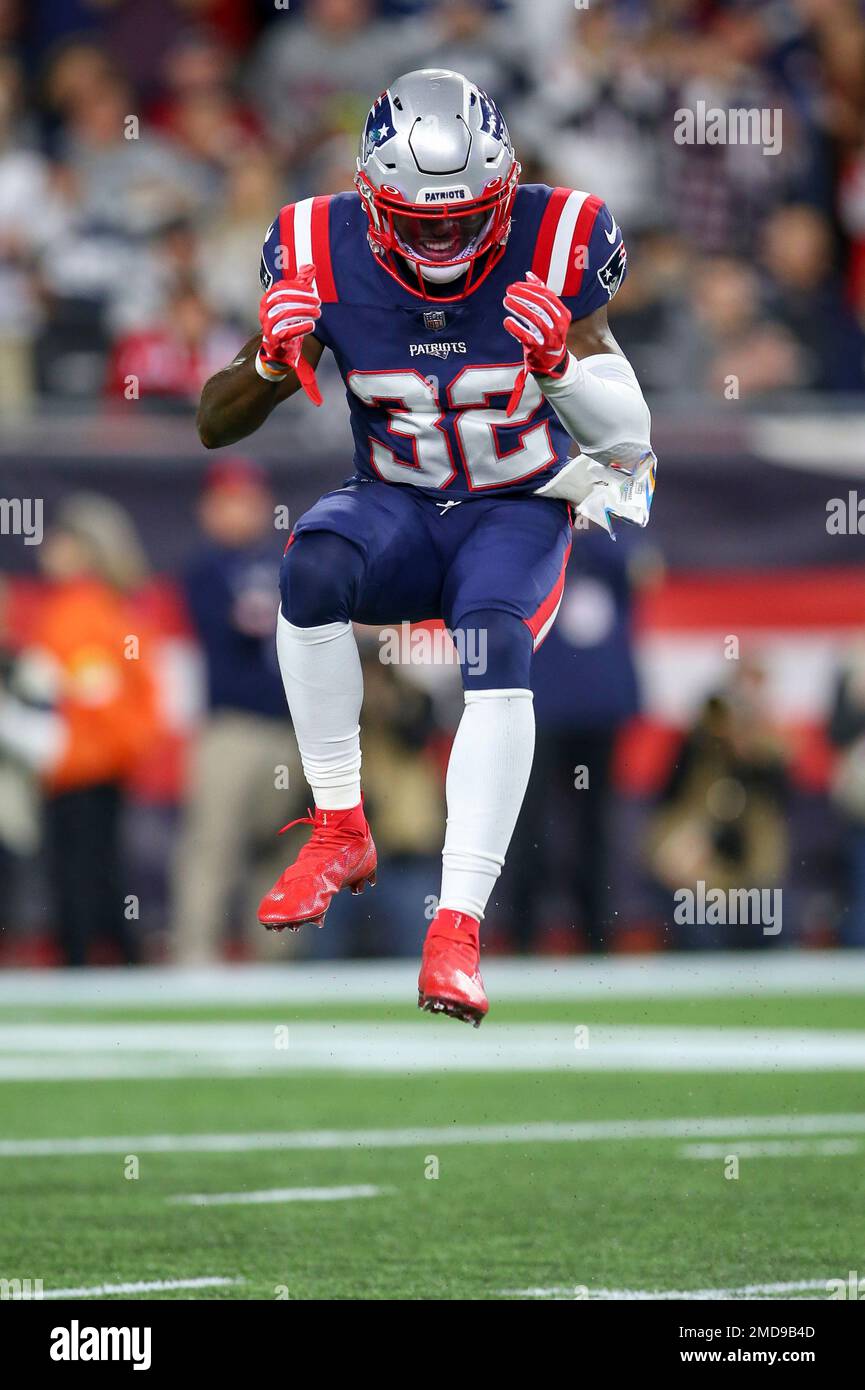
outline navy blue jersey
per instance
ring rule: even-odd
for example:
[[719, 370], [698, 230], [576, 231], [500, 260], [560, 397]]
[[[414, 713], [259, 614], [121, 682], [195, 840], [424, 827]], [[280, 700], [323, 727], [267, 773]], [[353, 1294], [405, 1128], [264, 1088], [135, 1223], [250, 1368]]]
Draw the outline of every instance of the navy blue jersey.
[[322, 310], [314, 335], [333, 352], [344, 381], [350, 409], [356, 475], [459, 499], [478, 495], [531, 493], [555, 474], [573, 450], [573, 442], [530, 375], [515, 415], [506, 418], [505, 408], [522, 361], [518, 343], [503, 327], [505, 287], [533, 270], [564, 302], [576, 320], [609, 303], [625, 276], [626, 254], [620, 229], [601, 198], [568, 189], [526, 184], [517, 190], [510, 235], [504, 255], [484, 281], [464, 299], [437, 304], [410, 292], [383, 268], [368, 246], [366, 217], [356, 192], [313, 198], [283, 208], [269, 230], [262, 252], [262, 288], [294, 275], [301, 264], [314, 263]]

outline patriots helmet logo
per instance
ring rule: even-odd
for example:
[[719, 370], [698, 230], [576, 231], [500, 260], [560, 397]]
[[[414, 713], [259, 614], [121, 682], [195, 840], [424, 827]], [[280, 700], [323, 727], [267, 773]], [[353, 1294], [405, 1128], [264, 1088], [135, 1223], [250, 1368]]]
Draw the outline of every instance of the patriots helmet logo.
[[618, 246], [606, 262], [597, 272], [597, 277], [600, 283], [606, 291], [610, 300], [615, 295], [625, 277], [627, 266], [627, 254], [624, 242], [620, 242]]
[[[263, 249], [261, 257], [259, 271], [259, 278], [262, 289], [266, 291], [270, 289], [274, 282], [274, 278], [267, 264]], [[265, 247], [273, 235], [277, 223], [273, 222], [268, 229], [265, 238]]]
[[507, 126], [503, 116], [495, 102], [484, 92], [478, 89], [481, 113], [481, 131], [490, 135], [504, 145], [509, 151], [514, 152]]
[[373, 151], [385, 143], [396, 134], [393, 122], [389, 95], [386, 91], [379, 96], [368, 114], [363, 135], [363, 156], [364, 162]]

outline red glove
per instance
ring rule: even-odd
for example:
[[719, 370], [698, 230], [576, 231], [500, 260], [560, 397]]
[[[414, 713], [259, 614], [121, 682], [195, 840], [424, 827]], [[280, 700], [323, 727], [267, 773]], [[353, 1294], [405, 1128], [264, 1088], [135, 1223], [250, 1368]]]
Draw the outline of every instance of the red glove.
[[510, 416], [518, 405], [528, 371], [543, 376], [554, 375], [567, 359], [567, 334], [571, 319], [570, 312], [558, 297], [532, 272], [528, 270], [526, 280], [512, 283], [508, 288], [503, 303], [509, 313], [503, 321], [505, 329], [523, 345], [524, 364], [515, 384], [507, 409]]
[[260, 303], [259, 316], [262, 332], [262, 342], [258, 355], [257, 368], [264, 379], [276, 382], [283, 379], [289, 370], [295, 370], [302, 387], [315, 405], [322, 405], [322, 400], [313, 369], [301, 353], [303, 339], [313, 328], [321, 312], [321, 303], [317, 292], [313, 287], [315, 267], [310, 264], [301, 267], [294, 279], [282, 279], [265, 292]]

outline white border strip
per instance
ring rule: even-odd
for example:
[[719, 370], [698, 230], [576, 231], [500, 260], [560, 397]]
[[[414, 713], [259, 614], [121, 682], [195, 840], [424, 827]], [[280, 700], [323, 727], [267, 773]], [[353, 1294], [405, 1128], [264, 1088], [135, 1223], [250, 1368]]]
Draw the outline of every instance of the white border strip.
[[735, 1142], [731, 1144], [711, 1143], [685, 1145], [679, 1152], [680, 1157], [691, 1160], [725, 1160], [731, 1156], [741, 1159], [766, 1157], [775, 1158], [822, 1156], [846, 1156], [859, 1153], [862, 1147], [861, 1139], [789, 1140], [774, 1140]]
[[757, 1284], [726, 1288], [690, 1290], [613, 1290], [604, 1288], [580, 1292], [585, 1286], [556, 1286], [499, 1291], [502, 1297], [530, 1299], [567, 1299], [607, 1301], [667, 1301], [671, 1300], [700, 1301], [717, 1301], [778, 1296], [799, 1292], [822, 1291], [828, 1298], [828, 1279], [807, 1280]]
[[75, 1288], [63, 1288], [44, 1291], [41, 1297], [46, 1300], [89, 1298], [100, 1298], [118, 1295], [123, 1296], [151, 1292], [168, 1292], [172, 1291], [235, 1286], [244, 1283], [243, 1278], [217, 1277], [201, 1277], [188, 1279], [140, 1281], [114, 1284], [104, 1284]]
[[[206, 968], [140, 967], [133, 971], [105, 968], [76, 970], [8, 970], [0, 973], [0, 1007], [69, 1006], [115, 1009], [136, 1005], [156, 1008], [293, 1004], [411, 1002], [415, 997], [415, 961], [358, 962], [216, 966]], [[625, 956], [604, 960], [547, 957], [537, 960], [495, 958], [484, 961], [484, 978], [496, 1001], [626, 997], [652, 998], [782, 994], [790, 992], [856, 994], [865, 992], [865, 954], [865, 950], [831, 951], [714, 952], [682, 955]]]
[[236, 1205], [250, 1205], [298, 1202], [324, 1202], [370, 1198], [392, 1193], [395, 1189], [368, 1185], [350, 1186], [287, 1188], [228, 1193], [217, 1193], [181, 1194], [167, 1199], [170, 1204], [200, 1207]]
[[519, 1125], [447, 1126], [422, 1128], [178, 1134], [65, 1138], [0, 1139], [0, 1158], [112, 1155], [134, 1153], [229, 1153], [259, 1151], [310, 1151], [356, 1149], [384, 1149], [456, 1144], [569, 1143], [667, 1139], [695, 1140], [738, 1136], [852, 1135], [865, 1133], [865, 1112], [722, 1117], [692, 1117], [637, 1121], [633, 1120], [533, 1123]]

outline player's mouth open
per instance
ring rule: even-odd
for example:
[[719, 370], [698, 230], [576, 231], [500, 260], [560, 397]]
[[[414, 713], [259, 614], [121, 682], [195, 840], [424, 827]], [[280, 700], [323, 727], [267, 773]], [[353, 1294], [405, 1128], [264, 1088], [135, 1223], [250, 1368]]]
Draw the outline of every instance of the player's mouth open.
[[433, 218], [398, 216], [395, 220], [395, 228], [398, 238], [411, 253], [426, 261], [441, 263], [453, 262], [465, 253], [476, 239], [486, 220], [483, 213], [459, 218]]

